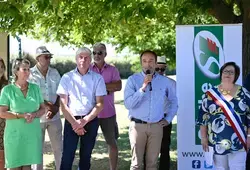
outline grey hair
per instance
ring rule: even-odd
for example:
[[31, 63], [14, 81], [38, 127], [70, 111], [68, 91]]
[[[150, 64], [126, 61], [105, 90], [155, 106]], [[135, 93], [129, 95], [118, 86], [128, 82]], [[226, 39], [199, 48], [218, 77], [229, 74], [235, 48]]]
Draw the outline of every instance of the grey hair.
[[89, 54], [92, 59], [92, 53], [90, 49], [86, 47], [82, 47], [78, 49], [76, 53], [76, 58], [80, 53], [84, 52], [89, 53]]
[[16, 74], [18, 70], [19, 71], [20, 68], [22, 64], [28, 64], [30, 67], [30, 63], [29, 60], [20, 58], [17, 58], [17, 60], [16, 58], [12, 64], [12, 75], [15, 82], [18, 78]]
[[106, 52], [106, 45], [104, 43], [98, 42], [94, 44], [93, 47], [93, 48], [98, 47], [103, 47], [105, 50]]

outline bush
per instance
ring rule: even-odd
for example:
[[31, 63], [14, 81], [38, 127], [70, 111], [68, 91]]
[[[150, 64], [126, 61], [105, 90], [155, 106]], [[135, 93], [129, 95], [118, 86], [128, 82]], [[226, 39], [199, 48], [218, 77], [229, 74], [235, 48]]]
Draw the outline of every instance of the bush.
[[[126, 79], [127, 78], [135, 72], [132, 70], [133, 64], [132, 64], [130, 59], [127, 60], [122, 58], [121, 59], [117, 58], [107, 58], [107, 63], [108, 63], [115, 66], [119, 71], [120, 72], [120, 76], [122, 79]], [[60, 75], [62, 75], [67, 72], [73, 70], [76, 66], [75, 62], [74, 57], [55, 57], [55, 61], [53, 58], [51, 66], [55, 68], [59, 71]]]
[[[106, 62], [110, 64], [115, 66], [119, 71], [120, 72], [120, 76], [122, 79], [126, 79], [130, 76], [136, 72], [140, 72], [141, 70], [141, 66], [139, 57], [133, 57], [115, 58], [108, 58], [107, 56]], [[55, 68], [59, 71], [60, 75], [62, 75], [67, 72], [73, 70], [76, 66], [74, 57], [56, 57], [55, 60], [53, 58], [51, 66]], [[166, 73], [166, 75], [175, 75], [175, 69], [173, 70], [168, 70], [167, 68]]]
[[[110, 64], [115, 66], [119, 71], [120, 72], [120, 76], [122, 79], [126, 79], [130, 76], [136, 72], [140, 72], [141, 70], [141, 66], [139, 57], [133, 57], [115, 58], [111, 58], [107, 57], [106, 62]], [[51, 61], [51, 67], [57, 69], [61, 76], [66, 73], [76, 68], [75, 59], [75, 57], [71, 56], [65, 56], [63, 57], [54, 57]], [[36, 59], [35, 61], [34, 57], [27, 53], [23, 53], [23, 58], [25, 58], [29, 60], [31, 64], [31, 68], [32, 67], [36, 64]], [[173, 75], [175, 74], [175, 70], [168, 70], [167, 68], [166, 73], [168, 75]], [[17, 57], [15, 56], [16, 57], [11, 57], [12, 59]], [[12, 62], [11, 60], [11, 62], [10, 65]]]
[[121, 59], [111, 58], [113, 59], [108, 59], [107, 62], [108, 63], [115, 66], [118, 69], [120, 73], [120, 76], [122, 79], [126, 79], [135, 72], [132, 71], [132, 65], [130, 61], [129, 60]]
[[58, 71], [61, 76], [66, 73], [76, 68], [76, 64], [74, 60], [73, 59], [69, 59], [69, 57], [65, 57], [61, 58], [58, 59], [57, 57], [53, 62], [52, 60], [51, 67], [52, 67], [58, 70]]

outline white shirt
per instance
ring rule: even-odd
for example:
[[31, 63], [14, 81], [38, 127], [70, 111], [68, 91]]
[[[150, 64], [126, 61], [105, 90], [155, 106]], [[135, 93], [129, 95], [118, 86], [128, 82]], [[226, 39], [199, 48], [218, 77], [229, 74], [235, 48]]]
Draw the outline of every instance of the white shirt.
[[89, 114], [95, 106], [96, 104], [96, 96], [104, 96], [107, 94], [106, 90], [106, 86], [103, 78], [101, 75], [90, 70], [84, 75], [81, 75], [76, 69], [73, 70], [63, 75], [57, 90], [57, 94], [59, 95], [63, 94], [68, 96], [68, 106], [74, 116], [83, 116]]
[[[56, 91], [60, 81], [61, 77], [57, 70], [53, 68], [49, 67], [45, 78], [36, 66], [35, 65], [32, 69], [31, 67], [30, 73], [29, 82], [37, 84], [40, 87], [44, 100], [48, 101], [54, 104], [56, 102], [57, 96]], [[40, 118], [40, 122], [45, 122], [52, 121], [56, 120], [60, 118], [60, 114], [58, 113], [51, 119], [46, 119], [46, 114], [45, 114]]]

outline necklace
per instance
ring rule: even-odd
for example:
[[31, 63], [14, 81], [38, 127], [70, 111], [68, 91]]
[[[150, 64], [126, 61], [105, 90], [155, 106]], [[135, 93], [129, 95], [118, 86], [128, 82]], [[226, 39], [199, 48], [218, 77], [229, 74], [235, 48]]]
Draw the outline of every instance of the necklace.
[[220, 86], [219, 90], [222, 94], [226, 96], [226, 95], [230, 94], [232, 89], [230, 90], [226, 90], [221, 87]]
[[231, 93], [231, 91], [229, 90], [225, 90], [221, 88], [219, 89], [220, 91], [223, 95], [227, 95]]

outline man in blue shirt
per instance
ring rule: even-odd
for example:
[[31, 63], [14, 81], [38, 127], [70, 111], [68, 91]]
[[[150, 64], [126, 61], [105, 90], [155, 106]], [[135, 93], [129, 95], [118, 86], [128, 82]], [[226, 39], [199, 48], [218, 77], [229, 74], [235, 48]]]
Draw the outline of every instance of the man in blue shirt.
[[163, 127], [169, 125], [177, 111], [178, 106], [177, 103], [176, 90], [175, 83], [166, 77], [158, 74], [155, 70], [156, 66], [157, 56], [155, 52], [147, 50], [140, 55], [140, 59], [142, 68], [142, 72], [136, 73], [129, 77], [125, 88], [124, 95], [124, 102], [125, 106], [129, 111], [129, 117], [131, 121], [129, 129], [129, 136], [132, 156], [130, 170], [139, 170], [143, 168], [143, 163], [144, 155], [145, 153], [146, 165], [146, 170], [157, 170], [157, 162], [160, 151], [163, 134]]
[[91, 154], [95, 144], [97, 134], [98, 126], [99, 126], [97, 116], [103, 108], [104, 102], [104, 97], [107, 93], [106, 92], [106, 88], [104, 80], [100, 74], [94, 72], [89, 69], [91, 61], [91, 52], [88, 48], [84, 47], [79, 49], [76, 53], [76, 62], [77, 68], [63, 75], [57, 90], [57, 94], [61, 97], [60, 98], [61, 109], [63, 113], [65, 118], [63, 146], [63, 151], [61, 165], [60, 170], [68, 170], [72, 169], [72, 165], [77, 147], [79, 139], [80, 139], [80, 157], [79, 166], [80, 170], [89, 170], [90, 166]]

